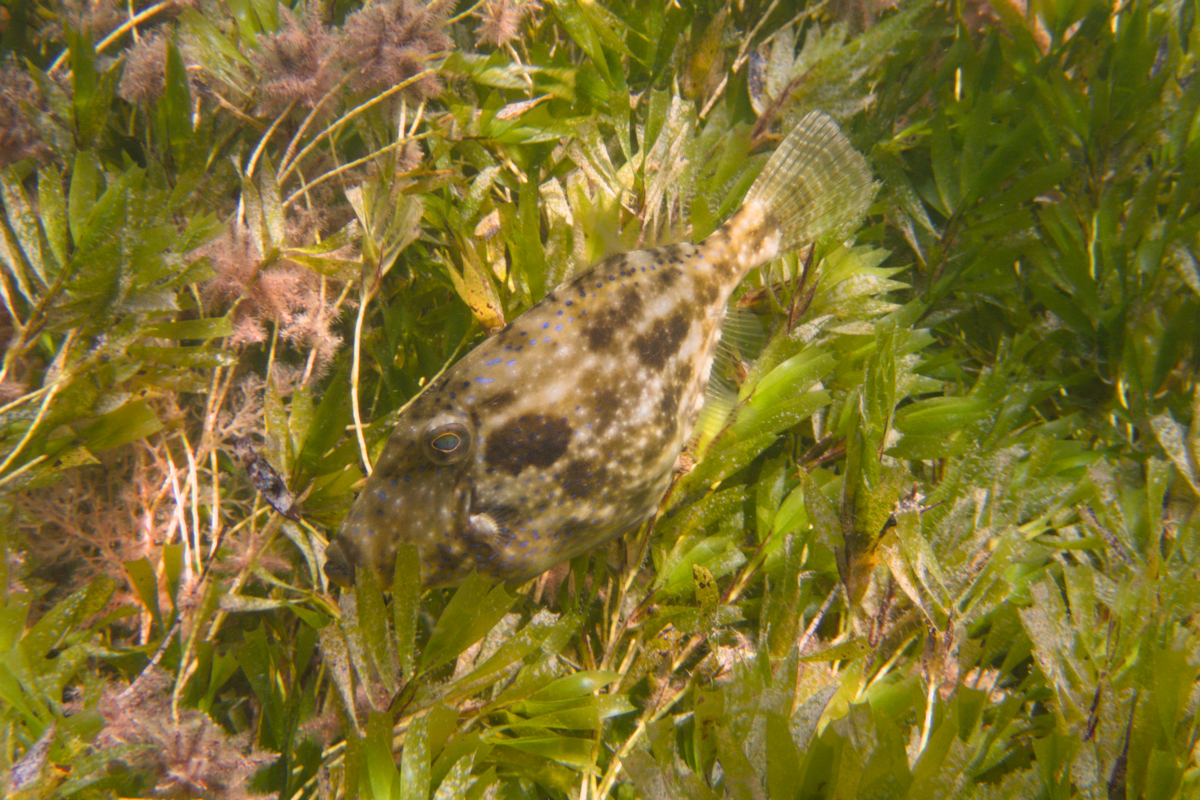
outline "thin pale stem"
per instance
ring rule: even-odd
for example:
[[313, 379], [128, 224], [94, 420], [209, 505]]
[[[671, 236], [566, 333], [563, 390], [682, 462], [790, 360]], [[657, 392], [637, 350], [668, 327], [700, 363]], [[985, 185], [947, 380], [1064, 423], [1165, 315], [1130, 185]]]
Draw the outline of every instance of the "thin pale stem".
[[[0, 465], [0, 474], [4, 473], [12, 464], [32, 439], [33, 435], [40, 425], [49, 409], [51, 403], [61, 387], [68, 382], [69, 378], [64, 365], [68, 354], [76, 336], [76, 331], [72, 330], [65, 339], [49, 370], [53, 377], [50, 390], [45, 394], [34, 419], [19, 442]], [[7, 479], [0, 479], [1, 485]]]
[[188, 573], [197, 574], [202, 570], [200, 532], [201, 528], [199, 514], [200, 493], [198, 473], [198, 464], [196, 455], [187, 437], [186, 432], [181, 430], [180, 435], [187, 456], [188, 468], [187, 476], [188, 488], [188, 494], [191, 499], [190, 505], [192, 538], [189, 547], [192, 559], [188, 562]]
[[301, 195], [306, 193], [311, 188], [321, 183], [353, 168], [370, 161], [381, 155], [394, 150], [405, 144], [409, 139], [402, 139], [358, 159], [335, 168], [324, 173], [296, 190], [284, 200], [283, 207], [287, 208]]
[[[269, 513], [269, 520], [261, 534], [262, 540], [258, 547], [253, 550], [232, 584], [225, 593], [231, 595], [240, 593], [257, 561], [260, 554], [274, 543], [284, 518], [276, 512], [261, 507], [259, 498], [255, 498], [255, 507], [250, 516], [250, 520], [256, 520], [261, 513]], [[214, 641], [229, 612], [223, 608], [218, 608], [205, 636], [205, 640]]]
[[280, 162], [281, 180], [285, 170], [285, 165], [289, 164], [301, 139], [316, 118], [317, 114], [326, 101], [330, 99], [344, 87], [351, 76], [344, 76], [320, 98], [303, 120], [300, 127], [292, 138]]
[[[32, 401], [50, 390], [52, 386], [44, 386], [36, 390], [28, 393], [0, 407], [0, 416], [4, 416], [13, 409]], [[0, 382], [4, 376], [0, 373]]]
[[928, 745], [933, 723], [933, 717], [937, 692], [937, 682], [931, 678], [927, 689], [926, 706], [921, 737], [917, 752], [917, 758], [924, 752]]
[[[781, 0], [773, 0], [756, 25], [744, 38], [738, 53], [733, 62], [730, 70], [726, 72], [720, 83], [699, 114], [700, 119], [706, 119], [710, 112], [724, 92], [730, 74], [736, 74], [742, 67], [749, 56], [749, 47], [755, 36], [765, 23], [778, 5]], [[825, 0], [805, 9], [795, 16], [789, 25], [794, 23], [807, 16], [811, 16], [818, 12], [825, 4]], [[774, 34], [766, 39], [764, 43], [774, 38]]]
[[[299, 161], [315, 148], [325, 137], [330, 136], [346, 124], [364, 113], [371, 108], [412, 85], [417, 81], [430, 75], [435, 74], [436, 70], [427, 69], [419, 72], [404, 81], [373, 97], [340, 117], [332, 123], [294, 156], [290, 156], [291, 147], [280, 165], [279, 182], [283, 183]], [[294, 143], [298, 141], [298, 137], [293, 139]]]
[[[797, 655], [802, 656], [810, 641], [815, 635], [817, 629], [835, 600], [842, 590], [842, 584], [838, 583], [830, 593], [817, 613], [797, 643]], [[800, 703], [800, 683], [804, 670], [804, 661], [798, 661], [796, 672], [796, 686], [793, 697], [792, 716], [798, 711]]]
[[366, 475], [371, 473], [371, 464], [364, 435], [359, 404], [359, 383], [362, 328], [367, 306], [371, 298], [371, 294], [364, 290], [355, 322], [351, 374], [351, 404], [354, 423], [354, 428], [362, 462]]
[[278, 115], [260, 139], [248, 163], [244, 173], [245, 177], [249, 179], [253, 176], [258, 160], [261, 156], [271, 138], [278, 127], [296, 105], [294, 99], [282, 113]]
[[[115, 29], [96, 45], [96, 53], [102, 52], [126, 34], [142, 23], [161, 12], [175, 6], [174, 0], [165, 0], [143, 10]], [[59, 69], [70, 54], [70, 49], [65, 49], [52, 64], [46, 73], [51, 75]]]
[[470, 16], [474, 15], [478, 8], [483, 4], [484, 0], [480, 0], [469, 8], [457, 15], [448, 19], [444, 26], [448, 28], [453, 25], [453, 24], [463, 20]]
[[690, 681], [669, 697], [656, 704], [652, 710], [643, 715], [634, 732], [614, 755], [606, 771], [595, 798], [599, 800], [608, 796], [613, 787], [622, 764], [623, 759], [629, 755], [637, 744], [645, 735], [649, 724], [660, 719], [669, 712], [690, 687]]

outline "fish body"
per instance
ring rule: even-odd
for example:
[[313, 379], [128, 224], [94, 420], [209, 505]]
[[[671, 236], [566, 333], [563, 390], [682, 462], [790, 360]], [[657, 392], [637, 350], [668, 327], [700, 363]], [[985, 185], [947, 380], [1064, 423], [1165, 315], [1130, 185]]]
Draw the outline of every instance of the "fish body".
[[805, 117], [770, 159], [738, 212], [700, 244], [678, 244], [614, 255], [555, 290], [436, 379], [405, 409], [364, 487], [326, 552], [326, 575], [341, 586], [353, 583], [356, 568], [370, 567], [389, 577], [400, 542], [416, 545], [425, 586], [454, 585], [474, 569], [501, 581], [520, 582], [616, 537], [651, 517], [670, 484], [675, 464], [701, 411], [729, 296], [749, 271], [859, 217], [869, 200], [873, 186], [867, 165], [829, 117], [816, 112]]

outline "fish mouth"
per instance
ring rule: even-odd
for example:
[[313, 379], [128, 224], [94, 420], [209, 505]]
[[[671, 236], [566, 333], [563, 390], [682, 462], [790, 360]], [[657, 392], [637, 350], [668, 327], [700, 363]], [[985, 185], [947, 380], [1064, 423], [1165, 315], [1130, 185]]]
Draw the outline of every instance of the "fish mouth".
[[355, 568], [354, 563], [348, 556], [342, 543], [338, 538], [327, 545], [325, 552], [325, 562], [323, 570], [328, 580], [344, 589], [353, 588], [355, 581]]

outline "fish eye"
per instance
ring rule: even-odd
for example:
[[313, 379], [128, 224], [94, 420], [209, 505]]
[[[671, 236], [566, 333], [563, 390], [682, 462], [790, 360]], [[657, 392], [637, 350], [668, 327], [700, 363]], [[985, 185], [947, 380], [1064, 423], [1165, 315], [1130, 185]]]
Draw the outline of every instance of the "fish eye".
[[456, 463], [466, 456], [470, 448], [470, 433], [464, 424], [455, 421], [432, 425], [426, 435], [426, 454], [435, 464], [444, 465]]
[[457, 450], [462, 444], [462, 440], [459, 435], [450, 431], [441, 434], [431, 442], [431, 446], [435, 449], [443, 453], [450, 454]]

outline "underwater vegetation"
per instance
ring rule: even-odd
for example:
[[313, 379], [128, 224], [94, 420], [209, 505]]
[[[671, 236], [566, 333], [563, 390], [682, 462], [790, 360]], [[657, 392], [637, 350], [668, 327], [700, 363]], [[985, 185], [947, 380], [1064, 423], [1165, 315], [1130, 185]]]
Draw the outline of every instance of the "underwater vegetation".
[[[0, 5], [0, 781], [11, 797], [734, 798], [1188, 798], [1200, 796], [1200, 91], [1195, 2], [1062, 3], [482, 0], [478, 2], [209, 0], [9, 2]], [[386, 563], [331, 583], [325, 553], [387, 447], [388, 436], [482, 347], [504, 347], [502, 330], [595, 264], [629, 267], [638, 251], [682, 257], [742, 208], [770, 157], [812, 111], [833, 120], [874, 181], [858, 226], [833, 225], [787, 247], [731, 284], [707, 398], [678, 459], [656, 439], [679, 415], [604, 441], [567, 480], [581, 492], [638, 484], [632, 452], [659, 456], [625, 520], [634, 530], [571, 556], [528, 583], [505, 585], [475, 571], [439, 582], [422, 575], [415, 541], [395, 541]], [[643, 301], [583, 336], [649, 365], [676, 357], [650, 345], [688, 338]], [[630, 407], [627, 368], [586, 382], [593, 409]], [[476, 431], [441, 418], [427, 444], [451, 465]], [[570, 360], [511, 386], [536, 394], [582, 374]], [[507, 520], [497, 502], [467, 519], [486, 534]], [[526, 473], [543, 447], [492, 466]], [[396, 524], [435, 512], [411, 501]], [[860, 209], [847, 183], [847, 218]]]

